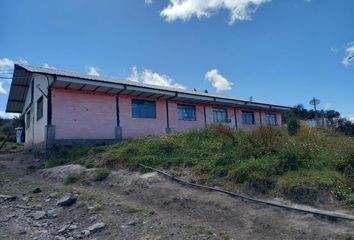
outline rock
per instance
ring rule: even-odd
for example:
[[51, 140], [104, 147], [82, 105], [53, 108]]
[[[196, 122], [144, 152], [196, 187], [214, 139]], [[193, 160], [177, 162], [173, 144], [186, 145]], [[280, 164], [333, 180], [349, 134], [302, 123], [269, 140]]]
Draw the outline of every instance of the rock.
[[15, 215], [17, 214], [8, 214], [6, 217], [9, 219], [17, 216]]
[[61, 208], [55, 208], [57, 209], [52, 209], [48, 211], [47, 216], [49, 219], [53, 219], [55, 218], [60, 214]]
[[50, 198], [54, 198], [58, 196], [58, 193], [54, 192], [52, 193], [50, 193], [49, 196]]
[[64, 226], [60, 229], [59, 229], [57, 233], [60, 234], [62, 234], [66, 232], [70, 226], [70, 224], [68, 224]]
[[58, 240], [65, 240], [67, 239], [63, 236], [57, 236], [53, 239]]
[[68, 238], [66, 239], [68, 240], [74, 240], [74, 237], [70, 237]]
[[3, 199], [5, 201], [9, 201], [10, 202], [15, 200], [16, 198], [16, 196], [6, 195], [4, 195], [0, 194], [0, 199]]
[[42, 192], [41, 188], [38, 187], [34, 189], [33, 192], [34, 193], [38, 193]]
[[70, 230], [75, 230], [79, 227], [77, 225], [73, 224], [69, 226], [69, 230], [72, 231]]
[[29, 197], [25, 196], [24, 196], [20, 198], [22, 199], [21, 200], [27, 203], [29, 201]]
[[49, 232], [46, 230], [39, 230], [35, 232], [38, 234], [45, 234]]
[[66, 195], [58, 201], [57, 205], [62, 206], [69, 206], [73, 204], [77, 201], [77, 196], [76, 196], [72, 194], [68, 194]]
[[43, 211], [36, 211], [36, 212], [32, 214], [32, 218], [36, 220], [38, 220], [43, 219], [46, 215], [47, 214]]
[[56, 181], [64, 181], [68, 176], [75, 175], [85, 175], [88, 170], [84, 167], [80, 165], [76, 164], [71, 164], [69, 165], [59, 166], [48, 169], [46, 169], [38, 171], [39, 175], [44, 178]]
[[88, 229], [90, 232], [91, 233], [97, 232], [98, 231], [104, 228], [105, 226], [105, 224], [101, 222], [97, 223], [96, 223], [89, 227]]
[[124, 231], [127, 230], [129, 227], [127, 225], [123, 225], [119, 228], [122, 228], [120, 229]]
[[80, 233], [85, 236], [86, 236], [86, 237], [90, 235], [90, 231], [88, 230], [84, 230]]
[[132, 221], [129, 221], [127, 225], [134, 226], [136, 225], [136, 223], [133, 219]]
[[82, 237], [82, 233], [81, 233], [78, 231], [74, 231], [72, 234], [72, 235], [74, 238], [75, 239], [81, 239]]

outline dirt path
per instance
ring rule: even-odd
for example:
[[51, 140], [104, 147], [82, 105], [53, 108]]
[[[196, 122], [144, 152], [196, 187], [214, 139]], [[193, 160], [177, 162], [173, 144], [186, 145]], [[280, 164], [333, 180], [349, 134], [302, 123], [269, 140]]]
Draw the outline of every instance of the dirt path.
[[[17, 199], [13, 201], [0, 201], [0, 239], [142, 239], [273, 239], [312, 239], [340, 239], [347, 240], [354, 239], [354, 223], [343, 221], [335, 222], [308, 214], [300, 214], [279, 209], [255, 204], [232, 198], [219, 193], [207, 192], [182, 186], [153, 173], [143, 175], [122, 170], [112, 173], [105, 181], [66, 185], [51, 172], [28, 174], [27, 167], [38, 162], [32, 155], [15, 154], [0, 155], [1, 178], [0, 194], [16, 195]], [[56, 204], [59, 198], [68, 193], [78, 194], [78, 201], [69, 207], [59, 208]], [[99, 231], [93, 231], [86, 237], [84, 233], [92, 225], [100, 222], [104, 223], [105, 227]], [[33, 219], [33, 214], [37, 211], [43, 211], [48, 214], [39, 220]], [[49, 218], [48, 211], [53, 209], [58, 209], [59, 214], [54, 218]], [[67, 224], [70, 228], [61, 233], [57, 232]], [[32, 193], [36, 187], [42, 188], [40, 193]]]

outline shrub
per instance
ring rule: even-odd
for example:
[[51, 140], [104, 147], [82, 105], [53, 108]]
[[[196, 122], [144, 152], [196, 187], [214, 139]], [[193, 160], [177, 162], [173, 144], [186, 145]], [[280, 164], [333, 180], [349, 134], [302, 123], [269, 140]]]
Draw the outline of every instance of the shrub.
[[92, 177], [93, 180], [96, 181], [102, 181], [106, 179], [109, 175], [110, 174], [110, 170], [106, 168], [97, 168], [97, 170], [96, 168]]
[[81, 175], [79, 174], [78, 174], [74, 173], [76, 174], [71, 174], [64, 179], [64, 184], [72, 184], [77, 182], [81, 179]]
[[344, 180], [342, 176], [336, 172], [332, 170], [299, 170], [297, 171], [290, 172], [278, 178], [278, 190], [287, 197], [298, 202], [308, 204], [314, 204], [324, 196], [334, 191], [336, 187]]
[[297, 134], [298, 130], [299, 130], [300, 126], [299, 120], [297, 119], [295, 115], [290, 115], [288, 118], [287, 126], [288, 132], [290, 135], [294, 135]]
[[241, 163], [237, 165], [232, 169], [230, 170], [229, 174], [229, 178], [232, 179], [238, 183], [242, 183], [246, 181], [252, 181], [259, 176], [268, 176], [270, 177], [276, 175], [280, 175], [284, 173], [283, 162], [282, 160], [274, 157], [267, 156], [259, 159], [252, 159], [240, 162]]

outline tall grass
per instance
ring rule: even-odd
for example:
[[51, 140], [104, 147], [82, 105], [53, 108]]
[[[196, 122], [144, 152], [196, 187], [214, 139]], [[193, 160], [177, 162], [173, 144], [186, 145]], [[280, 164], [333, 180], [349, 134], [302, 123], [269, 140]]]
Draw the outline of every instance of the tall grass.
[[279, 128], [263, 127], [251, 132], [247, 132], [236, 130], [220, 125], [216, 125], [202, 130], [195, 130], [185, 133], [179, 133], [157, 137], [148, 137], [136, 140], [127, 141], [114, 145], [102, 147], [97, 150], [90, 149], [92, 156], [85, 158], [86, 165], [93, 167], [107, 167], [112, 168], [123, 166], [132, 169], [136, 169], [139, 162], [155, 167], [168, 168], [183, 168], [187, 167], [193, 170], [194, 174], [208, 181], [215, 181], [250, 190], [251, 192], [281, 196], [300, 202], [309, 203], [321, 202], [331, 195], [349, 206], [354, 205], [354, 141], [347, 137], [323, 130], [306, 128], [302, 127], [295, 135], [289, 135], [287, 131]]

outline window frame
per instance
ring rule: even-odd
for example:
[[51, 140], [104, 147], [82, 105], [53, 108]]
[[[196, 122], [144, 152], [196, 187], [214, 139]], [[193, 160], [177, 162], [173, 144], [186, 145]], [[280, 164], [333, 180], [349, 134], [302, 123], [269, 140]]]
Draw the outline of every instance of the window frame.
[[[37, 121], [39, 121], [42, 117], [43, 119], [44, 111], [44, 101], [43, 94], [41, 97], [37, 99], [36, 106]], [[40, 108], [41, 106], [41, 110]]]
[[[255, 125], [255, 112], [253, 111], [242, 111], [242, 116], [243, 124], [248, 125]], [[252, 116], [252, 123], [248, 123], [246, 120], [245, 115], [248, 114], [246, 115], [251, 114]]]
[[[228, 112], [227, 108], [213, 108], [213, 121], [215, 123], [228, 123]], [[225, 113], [225, 119], [221, 120], [223, 121], [219, 121], [217, 120], [216, 122], [215, 116], [214, 114], [217, 113], [221, 113], [221, 112]]]
[[[195, 105], [181, 104], [177, 104], [177, 120], [182, 121], [197, 121], [196, 105], [195, 107]], [[184, 108], [186, 108], [187, 107], [191, 109], [193, 109], [194, 115], [193, 119], [191, 118], [186, 118], [182, 115], [184, 114], [179, 112]]]
[[[156, 119], [157, 117], [156, 105], [156, 101], [141, 99], [131, 99], [131, 114], [132, 118], [139, 118], [152, 119]], [[147, 110], [146, 105], [144, 109], [144, 106], [145, 104], [151, 104], [150, 108], [152, 105], [153, 107], [153, 113], [151, 114], [147, 114], [148, 112], [148, 108]], [[134, 110], [134, 106], [136, 106], [143, 107], [143, 109], [141, 109], [137, 112], [138, 111]]]
[[[266, 113], [265, 116], [266, 123], [267, 125], [276, 126], [278, 125], [277, 120], [277, 114], [275, 113]], [[269, 122], [268, 116], [270, 116], [270, 115], [274, 116], [274, 124]]]
[[31, 124], [31, 110], [28, 110], [26, 114], [25, 127], [27, 129], [29, 129]]

